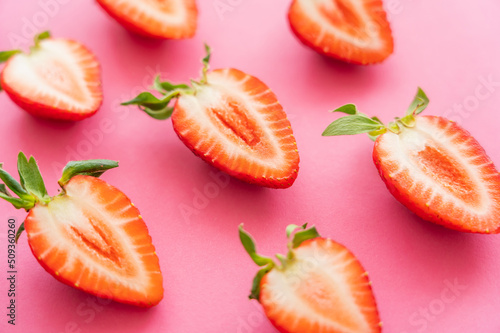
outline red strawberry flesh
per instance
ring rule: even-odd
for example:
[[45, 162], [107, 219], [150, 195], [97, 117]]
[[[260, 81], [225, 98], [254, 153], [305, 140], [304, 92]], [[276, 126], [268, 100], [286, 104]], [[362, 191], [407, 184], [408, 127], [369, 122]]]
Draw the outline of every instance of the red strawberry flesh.
[[12, 100], [22, 108], [35, 116], [60, 120], [79, 120], [93, 115], [98, 109], [102, 102], [102, 93], [100, 79], [100, 67], [94, 55], [80, 43], [65, 39], [46, 39], [39, 42], [39, 45], [28, 54], [18, 54], [12, 57], [6, 64], [0, 76], [0, 83], [2, 87]]
[[235, 69], [209, 71], [207, 78], [208, 84], [197, 87], [196, 94], [183, 94], [176, 103], [172, 118], [174, 129], [182, 141], [197, 155], [218, 168], [244, 181], [265, 186], [283, 188], [291, 186], [297, 175], [299, 159], [295, 139], [289, 122], [276, 97], [266, 85], [256, 78]]
[[468, 132], [455, 123], [440, 117], [430, 116], [419, 116], [414, 128], [406, 128], [399, 134], [388, 132], [380, 136], [376, 143], [373, 156], [376, 165], [389, 190], [399, 201], [423, 218], [450, 228], [465, 231], [487, 233], [495, 233], [500, 231], [500, 176], [494, 165], [481, 146]]
[[381, 1], [377, 0], [294, 0], [289, 11], [289, 22], [294, 33], [304, 44], [324, 55], [355, 64], [369, 64], [381, 62], [393, 52], [393, 42], [391, 30]]
[[157, 304], [163, 297], [162, 277], [157, 257], [145, 224], [138, 211], [122, 192], [101, 180], [90, 176], [79, 175], [72, 178], [66, 186], [64, 195], [55, 197], [48, 205], [36, 205], [30, 212], [25, 222], [25, 226], [32, 252], [43, 267], [57, 279], [64, 283], [92, 294], [124, 303], [148, 307]]

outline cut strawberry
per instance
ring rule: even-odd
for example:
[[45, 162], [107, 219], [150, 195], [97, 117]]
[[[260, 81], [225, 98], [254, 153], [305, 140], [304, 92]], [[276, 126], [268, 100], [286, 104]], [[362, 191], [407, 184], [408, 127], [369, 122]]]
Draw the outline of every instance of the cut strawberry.
[[18, 50], [0, 52], [0, 62], [8, 60], [0, 76], [0, 85], [14, 102], [23, 109], [36, 116], [59, 120], [80, 120], [91, 116], [100, 108], [102, 101], [102, 94], [99, 63], [94, 55], [84, 46], [78, 42], [66, 39], [52, 39], [47, 31], [37, 36], [29, 54], [25, 54]]
[[380, 62], [387, 58], [393, 51], [393, 40], [390, 26], [387, 20], [381, 0], [294, 0], [289, 11], [289, 20], [292, 30], [302, 43], [315, 50], [321, 54], [351, 63], [366, 65]]
[[[205, 59], [202, 79], [198, 82], [193, 81], [192, 87], [155, 80], [155, 88], [166, 95], [161, 100], [148, 93], [143, 93], [123, 105], [135, 104], [155, 119], [165, 119], [171, 116], [174, 129], [186, 146], [208, 163], [239, 179], [249, 183], [275, 188], [285, 188], [292, 185], [297, 176], [299, 159], [296, 143], [290, 124], [274, 93], [262, 82], [256, 78], [235, 69], [221, 69], [208, 72], [209, 49], [207, 49], [208, 54]], [[168, 105], [173, 98], [179, 98], [173, 108]]]
[[17, 208], [23, 208], [30, 212], [18, 231], [16, 241], [25, 228], [32, 252], [42, 267], [59, 281], [88, 293], [123, 303], [146, 307], [156, 305], [163, 297], [162, 277], [157, 256], [146, 226], [138, 210], [122, 192], [102, 180], [96, 178], [109, 169], [118, 166], [117, 162], [106, 160], [94, 160], [68, 163], [59, 182], [63, 190], [60, 195], [49, 198], [34, 158], [27, 160], [24, 154], [19, 153], [18, 166], [21, 183], [16, 182], [5, 170], [0, 168], [0, 178], [19, 198], [12, 197], [2, 183], [0, 187], [0, 197], [10, 202]]
[[306, 229], [306, 225], [300, 227], [292, 225], [286, 228], [289, 239], [293, 230], [304, 229], [295, 233], [288, 245], [289, 251], [287, 256], [276, 255], [281, 265], [276, 265], [272, 259], [258, 255], [252, 237], [240, 227], [240, 239], [247, 252], [256, 264], [264, 267], [256, 275], [249, 298], [259, 300], [267, 317], [281, 333], [311, 333], [322, 332], [327, 333], [356, 332], [381, 332], [381, 324], [376, 304], [367, 273], [353, 254], [345, 247], [329, 239], [321, 238], [314, 227]]
[[377, 137], [373, 153], [373, 159], [383, 180], [392, 194], [403, 204], [423, 219], [459, 231], [479, 233], [500, 233], [500, 175], [480, 144], [465, 130], [455, 123], [441, 117], [431, 116], [417, 116], [428, 105], [428, 99], [420, 89], [406, 116], [385, 126], [376, 118], [370, 118], [357, 112], [352, 104], [336, 110], [350, 115], [339, 119], [329, 126], [322, 135], [336, 135], [364, 133], [368, 132], [373, 138]]
[[194, 36], [197, 28], [197, 8], [195, 0], [96, 0], [108, 14], [116, 20], [123, 26], [130, 31], [150, 38], [171, 39], [179, 39], [190, 38]]

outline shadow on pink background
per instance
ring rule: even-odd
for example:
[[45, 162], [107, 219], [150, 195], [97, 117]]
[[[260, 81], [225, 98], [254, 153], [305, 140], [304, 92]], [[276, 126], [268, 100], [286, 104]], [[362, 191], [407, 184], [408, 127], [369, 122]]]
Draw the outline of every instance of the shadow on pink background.
[[[440, 332], [500, 332], [499, 236], [470, 235], [451, 231], [424, 222], [400, 205], [386, 190], [371, 160], [372, 142], [366, 137], [322, 138], [321, 133], [335, 117], [327, 111], [346, 103], [355, 102], [361, 111], [388, 120], [403, 113], [420, 85], [432, 100], [426, 114], [444, 115], [459, 122], [481, 142], [494, 162], [500, 166], [498, 135], [500, 95], [500, 45], [498, 41], [500, 6], [496, 0], [441, 2], [406, 0], [386, 1], [395, 40], [395, 52], [383, 65], [357, 67], [326, 59], [303, 47], [291, 33], [286, 17], [289, 1], [241, 0], [199, 0], [199, 29], [195, 39], [183, 41], [148, 41], [130, 34], [105, 15], [96, 3], [52, 0], [0, 1], [0, 50], [13, 49], [13, 38], [27, 32], [25, 25], [36, 17], [40, 30], [50, 29], [54, 36], [78, 39], [95, 52], [102, 64], [105, 99], [102, 109], [92, 118], [75, 124], [62, 124], [36, 119], [21, 111], [4, 94], [0, 94], [0, 158], [7, 170], [14, 174], [18, 150], [36, 156], [50, 193], [55, 195], [62, 166], [70, 159], [106, 158], [120, 160], [120, 168], [108, 172], [103, 178], [127, 193], [141, 211], [158, 252], [164, 277], [165, 299], [156, 307], [148, 310], [102, 301], [57, 282], [40, 267], [31, 253], [24, 235], [17, 246], [17, 327], [7, 326], [7, 219], [14, 216], [20, 224], [26, 214], [0, 201], [0, 326], [0, 332], [196, 332], [275, 333], [256, 302], [246, 300], [256, 268], [244, 251], [236, 234], [240, 222], [256, 237], [260, 252], [267, 255], [285, 251], [284, 227], [289, 224], [315, 223], [321, 234], [349, 246], [369, 271], [386, 333]], [[260, 78], [274, 90], [288, 114], [296, 136], [301, 158], [299, 178], [289, 190], [273, 190], [254, 187], [233, 179], [205, 201], [198, 197], [219, 173], [194, 156], [175, 136], [170, 121], [155, 121], [135, 109], [118, 105], [148, 87], [156, 71], [172, 81], [185, 81], [198, 76], [205, 41], [213, 47], [212, 68], [236, 67]], [[481, 100], [475, 96], [478, 85], [491, 93]], [[221, 14], [216, 9], [223, 2], [232, 9]], [[43, 3], [53, 4], [45, 17]]]

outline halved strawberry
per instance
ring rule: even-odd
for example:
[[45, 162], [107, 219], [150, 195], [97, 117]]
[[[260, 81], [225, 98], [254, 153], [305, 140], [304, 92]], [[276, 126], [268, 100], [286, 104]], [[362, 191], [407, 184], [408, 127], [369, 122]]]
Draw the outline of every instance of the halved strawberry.
[[166, 39], [179, 39], [190, 38], [194, 36], [197, 28], [197, 8], [195, 0], [96, 0], [106, 12], [128, 30], [147, 37]]
[[118, 166], [117, 162], [106, 160], [93, 160], [68, 163], [59, 182], [62, 188], [62, 194], [49, 198], [35, 160], [31, 157], [29, 162], [24, 154], [20, 153], [18, 159], [18, 167], [21, 183], [16, 182], [4, 169], [0, 168], [0, 178], [19, 198], [12, 197], [3, 184], [0, 184], [0, 197], [10, 202], [17, 208], [23, 208], [30, 212], [18, 231], [16, 237], [16, 242], [25, 228], [29, 244], [33, 254], [44, 269], [61, 282], [94, 295], [123, 303], [144, 307], [150, 307], [158, 304], [163, 297], [162, 277], [157, 256], [146, 226], [139, 212], [126, 195], [116, 188], [97, 178], [105, 171]]
[[[295, 139], [289, 122], [274, 93], [262, 82], [258, 79], [235, 69], [221, 69], [208, 72], [209, 48], [207, 47], [207, 56], [203, 59], [204, 66], [201, 80], [197, 82], [193, 81], [191, 87], [182, 84], [176, 85], [166, 82], [160, 82], [158, 76], [155, 81], [155, 88], [166, 96], [160, 99], [147, 92], [141, 94], [123, 105], [135, 104], [152, 117], [158, 119], [165, 119], [171, 116], [174, 129], [186, 146], [208, 163], [245, 182], [275, 188], [285, 188], [291, 186], [297, 177], [299, 157]], [[173, 98], [179, 98], [173, 108], [168, 105]]]
[[258, 255], [252, 237], [240, 227], [239, 231], [240, 239], [247, 252], [256, 264], [264, 267], [256, 275], [249, 298], [259, 300], [267, 317], [281, 333], [342, 333], [347, 332], [358, 333], [380, 332], [382, 326], [367, 273], [353, 254], [345, 247], [329, 239], [321, 238], [314, 227], [309, 228], [292, 225], [287, 227], [287, 238], [296, 230], [300, 229], [291, 239], [288, 245], [289, 252], [286, 257], [278, 254], [280, 265], [276, 265], [272, 259]]
[[369, 133], [373, 139], [377, 137], [373, 153], [373, 159], [383, 180], [392, 194], [403, 204], [423, 219], [459, 231], [479, 233], [500, 233], [500, 175], [481, 145], [464, 129], [457, 124], [444, 118], [435, 116], [417, 116], [428, 104], [427, 97], [420, 88], [405, 117], [397, 119], [386, 127], [376, 117], [370, 118], [358, 112], [352, 103], [335, 110], [350, 114], [333, 122], [322, 135], [338, 135], [364, 133]]
[[0, 85], [14, 102], [23, 109], [36, 116], [59, 120], [80, 120], [91, 116], [100, 108], [102, 101], [102, 94], [100, 72], [100, 66], [95, 56], [84, 46], [76, 41], [65, 39], [52, 39], [47, 31], [35, 37], [35, 45], [31, 49], [29, 54], [25, 54], [18, 50], [0, 52], [0, 62], [8, 61], [0, 75]]
[[312, 48], [321, 54], [351, 63], [363, 65], [377, 63], [386, 59], [393, 51], [393, 40], [391, 30], [381, 0], [294, 0], [290, 8], [288, 17], [292, 30], [302, 43]]

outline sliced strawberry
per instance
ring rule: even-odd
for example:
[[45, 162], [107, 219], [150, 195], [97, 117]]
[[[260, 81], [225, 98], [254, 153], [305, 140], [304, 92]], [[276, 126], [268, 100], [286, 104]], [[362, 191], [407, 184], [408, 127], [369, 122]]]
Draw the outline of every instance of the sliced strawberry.
[[197, 8], [195, 0], [96, 0], [107, 13], [128, 30], [141, 35], [153, 38], [176, 39], [190, 38], [194, 36], [197, 28]]
[[176, 103], [172, 118], [173, 126], [180, 139], [197, 155], [209, 163], [233, 176], [246, 182], [271, 187], [290, 187], [297, 176], [299, 158], [295, 139], [289, 122], [276, 97], [266, 85], [256, 78], [235, 69], [226, 69], [209, 72], [207, 76], [208, 84], [198, 88], [195, 95], [183, 94]]
[[[406, 116], [386, 127], [374, 121], [372, 128], [366, 128], [365, 132], [372, 131], [379, 132], [371, 134], [379, 135], [374, 147], [373, 158], [383, 180], [394, 197], [423, 219], [458, 231], [481, 233], [500, 233], [500, 175], [480, 144], [465, 130], [455, 123], [441, 117], [429, 116], [416, 116], [424, 109], [428, 102], [426, 96], [420, 91]], [[329, 125], [330, 132], [339, 128], [339, 121], [343, 119], [343, 128], [351, 118], [351, 127], [356, 117], [364, 118], [366, 127], [370, 119], [363, 115], [358, 114], [338, 119], [336, 124]], [[418, 105], [419, 98], [422, 103]]]
[[63, 193], [50, 199], [46, 193], [36, 163], [33, 158], [28, 162], [22, 152], [19, 158], [20, 174], [23, 186], [15, 182], [4, 170], [0, 169], [0, 177], [20, 198], [10, 197], [4, 186], [1, 197], [11, 202], [18, 208], [25, 208], [29, 213], [18, 234], [25, 228], [32, 253], [45, 270], [61, 282], [94, 295], [123, 303], [146, 307], [155, 306], [163, 297], [162, 277], [157, 256], [146, 226], [138, 210], [122, 192], [102, 180], [95, 178], [107, 169], [118, 166], [116, 162], [103, 160], [76, 162], [70, 162], [65, 169], [60, 183], [63, 189]]
[[373, 157], [382, 178], [391, 192], [399, 201], [424, 219], [456, 230], [483, 233], [500, 233], [500, 175], [480, 144], [465, 130], [455, 123], [441, 117], [424, 116], [418, 117], [414, 126], [404, 130], [399, 134], [388, 132], [380, 136], [375, 145]]
[[1, 86], [13, 101], [24, 110], [36, 116], [60, 120], [80, 120], [93, 115], [99, 108], [102, 102], [102, 94], [100, 74], [100, 66], [95, 56], [84, 46], [78, 42], [66, 39], [53, 39], [46, 35], [46, 39], [37, 40], [35, 45], [29, 54], [19, 53], [12, 53], [0, 76], [0, 82]]
[[[321, 238], [314, 227], [296, 233], [289, 245], [289, 254], [285, 257], [277, 255], [281, 265], [277, 267], [271, 259], [257, 255], [251, 238], [240, 226], [240, 238], [250, 256], [260, 266], [265, 266], [256, 276], [250, 297], [258, 299], [271, 323], [282, 333], [300, 333], [381, 332], [381, 324], [376, 304], [367, 273], [353, 254], [343, 246], [329, 239]], [[290, 237], [290, 226], [287, 230]]]
[[[186, 146], [208, 163], [237, 178], [249, 183], [275, 188], [285, 188], [292, 185], [297, 176], [299, 159], [296, 142], [289, 122], [274, 93], [262, 82], [258, 79], [235, 69], [221, 69], [208, 72], [205, 66], [202, 79], [191, 87], [184, 85], [174, 85], [156, 80], [155, 86], [167, 96], [159, 100], [149, 93], [143, 93], [133, 100], [123, 104], [136, 104], [154, 118], [163, 119], [172, 115], [173, 128]], [[172, 98], [178, 98], [174, 108], [167, 106]], [[207, 67], [208, 57], [204, 60]]]
[[289, 20], [292, 30], [302, 43], [315, 50], [321, 54], [351, 63], [366, 65], [380, 62], [387, 58], [393, 51], [393, 40], [390, 26], [383, 8], [382, 1], [378, 0], [294, 0], [289, 11]]

